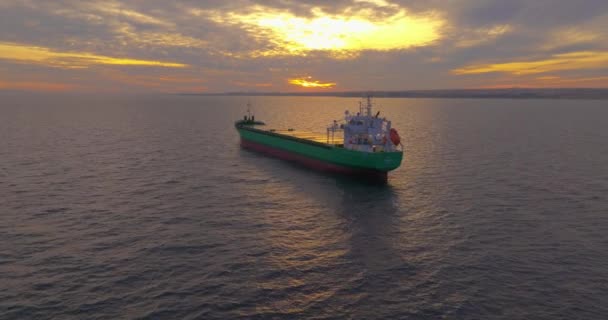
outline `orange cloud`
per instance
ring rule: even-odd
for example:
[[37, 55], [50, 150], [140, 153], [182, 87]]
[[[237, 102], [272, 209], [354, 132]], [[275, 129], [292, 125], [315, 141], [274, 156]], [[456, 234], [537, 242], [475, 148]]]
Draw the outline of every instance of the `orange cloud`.
[[0, 81], [0, 89], [7, 90], [22, 90], [31, 91], [54, 92], [61, 92], [70, 91], [78, 86], [72, 84], [58, 83], [27, 81], [12, 82]]
[[490, 64], [481, 64], [473, 65], [453, 70], [451, 72], [458, 75], [475, 74], [479, 74], [496, 72], [505, 73], [516, 75], [525, 75], [568, 70], [599, 69], [604, 68], [608, 68], [608, 52], [586, 51], [576, 52], [554, 55], [549, 58], [540, 60], [524, 61]]
[[493, 84], [489, 84], [481, 86], [476, 86], [473, 88], [488, 89], [513, 88], [595, 88], [607, 88], [608, 76], [586, 77], [571, 77], [573, 78], [551, 75], [549, 76], [544, 76], [533, 78], [524, 79], [518, 78], [502, 79]]
[[24, 63], [35, 63], [53, 67], [70, 68], [86, 68], [92, 65], [118, 65], [141, 66], [149, 66], [179, 68], [185, 67], [188, 65], [179, 63], [136, 59], [111, 57], [89, 53], [67, 52], [61, 52], [55, 51], [49, 48], [23, 45], [12, 43], [4, 43], [0, 42], [0, 59]]
[[236, 84], [235, 85], [243, 87], [271, 87], [274, 85], [271, 83], [252, 83], [246, 82], [236, 81], [232, 83]]
[[206, 80], [187, 76], [149, 75], [136, 75], [118, 70], [107, 69], [102, 71], [102, 75], [113, 82], [121, 83], [125, 85], [151, 89], [163, 92], [189, 92], [191, 88], [198, 88], [196, 89], [206, 88], [202, 85]]
[[332, 82], [323, 83], [317, 80], [312, 80], [312, 77], [308, 76], [309, 77], [300, 78], [288, 79], [288, 83], [294, 85], [306, 88], [332, 88], [337, 84]]
[[595, 87], [602, 88], [608, 87], [608, 76], [586, 77], [579, 77], [571, 78], [555, 76], [548, 76], [544, 77], [539, 77], [535, 79], [544, 86], [551, 87]]

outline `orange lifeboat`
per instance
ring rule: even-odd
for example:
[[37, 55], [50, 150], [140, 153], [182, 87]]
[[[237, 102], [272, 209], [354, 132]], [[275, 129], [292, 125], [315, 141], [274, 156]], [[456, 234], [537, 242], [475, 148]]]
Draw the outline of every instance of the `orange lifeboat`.
[[397, 146], [401, 143], [399, 134], [398, 133], [396, 129], [392, 128], [390, 130], [390, 139], [393, 143], [396, 147]]

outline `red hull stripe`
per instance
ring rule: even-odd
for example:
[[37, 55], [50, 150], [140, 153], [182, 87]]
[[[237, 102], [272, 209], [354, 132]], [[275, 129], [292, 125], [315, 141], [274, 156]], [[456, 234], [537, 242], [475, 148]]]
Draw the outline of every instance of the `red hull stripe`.
[[349, 175], [353, 175], [386, 180], [387, 178], [387, 173], [381, 171], [361, 169], [342, 166], [335, 164], [326, 162], [311, 158], [295, 153], [265, 145], [241, 138], [241, 146], [245, 148], [273, 156], [282, 159], [298, 163], [307, 167], [320, 171], [337, 173]]

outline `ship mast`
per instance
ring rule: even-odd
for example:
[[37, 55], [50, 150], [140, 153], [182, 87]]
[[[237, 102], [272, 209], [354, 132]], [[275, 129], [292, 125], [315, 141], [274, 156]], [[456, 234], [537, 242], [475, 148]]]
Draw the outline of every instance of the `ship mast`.
[[371, 117], [372, 115], [372, 110], [371, 95], [368, 95], [367, 97], [366, 112], [368, 117]]

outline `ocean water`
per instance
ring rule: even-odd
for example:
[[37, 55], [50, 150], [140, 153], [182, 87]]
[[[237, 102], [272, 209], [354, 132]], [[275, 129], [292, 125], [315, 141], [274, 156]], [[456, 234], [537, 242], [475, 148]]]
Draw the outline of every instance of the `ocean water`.
[[251, 99], [257, 117], [273, 127], [321, 131], [334, 119], [339, 119], [346, 108], [356, 109], [358, 99], [301, 97], [209, 97], [164, 95], [118, 96], [21, 95], [14, 93], [0, 95], [0, 319], [606, 319], [608, 315], [608, 108], [606, 101], [453, 99], [376, 99], [379, 109], [400, 132], [407, 152], [401, 167], [390, 174], [387, 185], [373, 185], [352, 179], [314, 172], [299, 166], [241, 149], [233, 121], [241, 117]]

